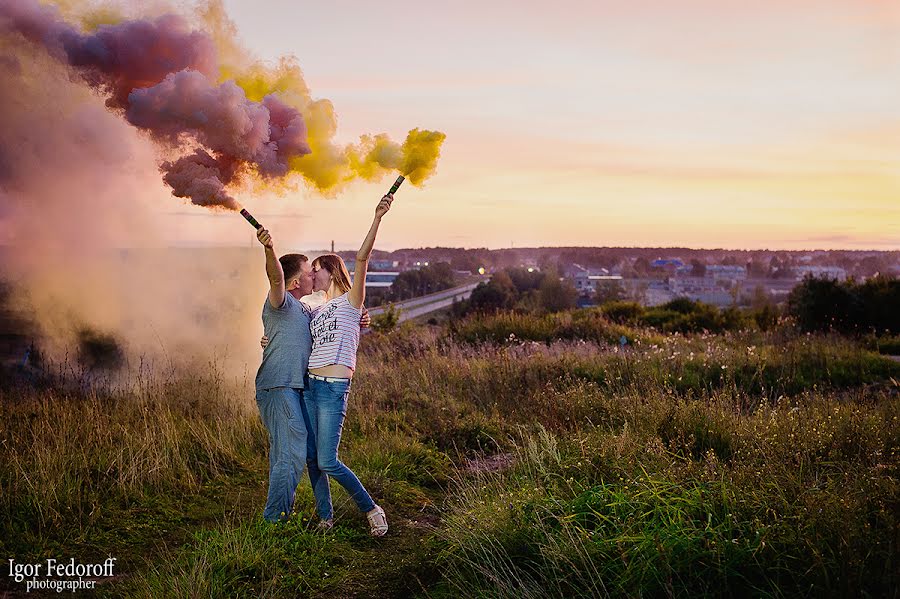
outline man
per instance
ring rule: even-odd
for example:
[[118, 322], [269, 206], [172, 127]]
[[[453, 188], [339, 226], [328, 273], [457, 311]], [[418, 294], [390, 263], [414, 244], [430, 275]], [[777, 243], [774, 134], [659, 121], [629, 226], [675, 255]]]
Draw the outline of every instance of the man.
[[[310, 323], [311, 309], [322, 303], [323, 298], [312, 293], [312, 269], [307, 257], [300, 254], [287, 254], [276, 260], [272, 237], [266, 229], [260, 228], [256, 235], [264, 248], [266, 272], [271, 286], [262, 313], [265, 336], [270, 340], [264, 348], [262, 362], [256, 376], [256, 399], [262, 420], [269, 434], [269, 483], [267, 500], [263, 516], [269, 522], [285, 521], [291, 513], [296, 490], [306, 462], [317, 505], [328, 505], [330, 501], [328, 478], [319, 471], [315, 454], [315, 441], [308, 436], [301, 405], [311, 346]], [[368, 326], [370, 320], [366, 311], [361, 321], [361, 326]]]

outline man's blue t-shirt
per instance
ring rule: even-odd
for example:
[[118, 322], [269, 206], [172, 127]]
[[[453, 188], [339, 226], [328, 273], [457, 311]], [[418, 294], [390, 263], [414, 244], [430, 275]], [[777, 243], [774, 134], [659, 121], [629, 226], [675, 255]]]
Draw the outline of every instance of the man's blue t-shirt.
[[310, 331], [310, 309], [286, 291], [284, 302], [280, 308], [273, 308], [267, 297], [262, 312], [264, 334], [269, 338], [269, 342], [263, 352], [263, 358], [256, 377], [256, 389], [261, 390], [281, 387], [304, 388], [304, 380], [307, 370], [312, 343]]

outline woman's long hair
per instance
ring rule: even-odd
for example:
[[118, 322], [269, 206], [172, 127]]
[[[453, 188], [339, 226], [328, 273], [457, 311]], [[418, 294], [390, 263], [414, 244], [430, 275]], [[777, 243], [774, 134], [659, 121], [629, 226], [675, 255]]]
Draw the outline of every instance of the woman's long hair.
[[334, 283], [342, 294], [350, 291], [351, 287], [351, 280], [350, 275], [343, 260], [339, 255], [333, 254], [324, 254], [313, 260], [312, 264], [313, 268], [324, 268], [332, 275]]

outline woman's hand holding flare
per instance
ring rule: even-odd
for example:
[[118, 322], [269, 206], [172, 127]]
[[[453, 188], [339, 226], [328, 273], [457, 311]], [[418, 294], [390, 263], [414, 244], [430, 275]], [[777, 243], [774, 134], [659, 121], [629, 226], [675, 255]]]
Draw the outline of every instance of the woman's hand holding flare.
[[389, 211], [392, 202], [394, 198], [392, 194], [384, 195], [381, 200], [377, 206], [376, 205], [375, 214], [376, 218], [380, 219]]

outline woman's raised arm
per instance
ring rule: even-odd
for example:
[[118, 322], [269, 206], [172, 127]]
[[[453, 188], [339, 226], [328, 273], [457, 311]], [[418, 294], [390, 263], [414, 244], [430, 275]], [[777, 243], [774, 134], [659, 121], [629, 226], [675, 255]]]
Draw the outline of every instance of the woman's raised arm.
[[356, 308], [361, 307], [365, 299], [365, 283], [369, 259], [372, 251], [377, 233], [382, 217], [389, 211], [393, 198], [392, 194], [388, 194], [381, 199], [375, 211], [375, 216], [369, 231], [357, 254], [352, 285], [349, 294], [349, 302]]

